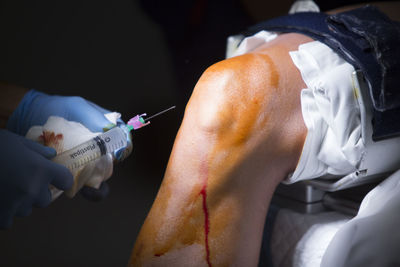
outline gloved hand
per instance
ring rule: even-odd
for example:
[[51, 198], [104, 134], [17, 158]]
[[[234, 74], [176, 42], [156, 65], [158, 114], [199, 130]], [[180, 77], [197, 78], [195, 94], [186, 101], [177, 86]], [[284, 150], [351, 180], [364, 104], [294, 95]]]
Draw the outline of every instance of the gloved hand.
[[[103, 132], [103, 128], [107, 127], [111, 124], [103, 115], [111, 112], [81, 97], [75, 96], [70, 97], [64, 96], [51, 96], [35, 90], [30, 90], [23, 98], [17, 108], [10, 117], [7, 123], [7, 128], [13, 132], [24, 136], [29, 129], [35, 125], [44, 125], [50, 116], [58, 116], [70, 121], [75, 121], [81, 123], [87, 128], [93, 132]], [[82, 188], [81, 192], [84, 197], [89, 200], [96, 201], [103, 199], [108, 195], [109, 191], [107, 183], [103, 182], [100, 188], [96, 189], [87, 187]], [[132, 146], [131, 140], [128, 140], [128, 149], [126, 155], [130, 153]], [[123, 123], [119, 118], [118, 124]]]
[[75, 121], [81, 123], [86, 127], [93, 132], [103, 132], [103, 128], [111, 123], [104, 117], [104, 114], [110, 112], [81, 97], [74, 96], [70, 97], [64, 96], [51, 96], [31, 89], [23, 98], [17, 108], [10, 117], [7, 123], [7, 128], [13, 132], [25, 136], [30, 127], [37, 125], [41, 125], [45, 124], [49, 116], [58, 116], [70, 121]]
[[72, 186], [73, 178], [69, 170], [65, 167], [48, 160], [56, 155], [56, 151], [52, 148], [44, 146], [40, 144], [5, 130], [0, 130], [0, 146], [2, 149], [0, 156], [0, 168], [1, 172], [0, 181], [0, 228], [7, 228], [11, 226], [14, 216], [26, 216], [30, 214], [33, 206], [40, 207], [46, 207], [51, 201], [51, 194], [49, 190], [49, 183], [60, 189], [67, 190]]
[[93, 187], [84, 186], [80, 191], [81, 195], [87, 199], [91, 200], [92, 201], [100, 201], [104, 199], [109, 193], [109, 187], [107, 183], [106, 182], [102, 182], [99, 188], [100, 189], [91, 188]]

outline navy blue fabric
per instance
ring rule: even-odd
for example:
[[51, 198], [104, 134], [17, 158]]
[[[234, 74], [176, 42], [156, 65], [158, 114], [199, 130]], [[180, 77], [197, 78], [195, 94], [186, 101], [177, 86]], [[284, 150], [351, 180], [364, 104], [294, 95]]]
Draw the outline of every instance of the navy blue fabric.
[[376, 8], [369, 5], [364, 7], [333, 15], [328, 15], [323, 13], [305, 12], [275, 18], [255, 25], [249, 28], [245, 35], [250, 35], [262, 30], [275, 31], [284, 33], [293, 32], [304, 34], [329, 46], [347, 61], [354, 66], [356, 70], [361, 70], [369, 86], [371, 98], [374, 106], [374, 132], [373, 136], [375, 140], [387, 138], [400, 134], [400, 123], [394, 125], [392, 120], [387, 120], [385, 115], [390, 113], [392, 117], [400, 118], [400, 67], [400, 24], [391, 20]]
[[[382, 78], [371, 81], [372, 87], [372, 95], [375, 108], [380, 111], [385, 111], [400, 107], [400, 80], [398, 76], [400, 73], [400, 66], [399, 62], [400, 58], [400, 24], [391, 20], [376, 8], [372, 6], [366, 6], [366, 7], [330, 16], [326, 19], [330, 28], [336, 35], [340, 35], [347, 38], [360, 48], [363, 55], [372, 55], [377, 61], [379, 68], [375, 69], [377, 78]], [[374, 75], [372, 67], [364, 66], [365, 69], [369, 75]], [[361, 62], [362, 68], [365, 63]]]

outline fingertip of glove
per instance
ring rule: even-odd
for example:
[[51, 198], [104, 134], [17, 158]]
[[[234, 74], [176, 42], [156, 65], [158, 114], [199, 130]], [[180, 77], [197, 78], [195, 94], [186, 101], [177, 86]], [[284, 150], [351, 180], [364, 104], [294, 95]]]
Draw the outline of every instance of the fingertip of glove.
[[107, 197], [109, 193], [109, 187], [107, 183], [103, 182], [100, 187], [101, 188], [97, 189], [85, 186], [80, 191], [81, 195], [88, 200], [95, 202], [101, 201]]
[[61, 164], [53, 163], [57, 166], [56, 167], [52, 175], [53, 178], [51, 182], [52, 185], [61, 190], [67, 190], [71, 188], [73, 184], [73, 176], [69, 169], [64, 166], [60, 165]]
[[34, 203], [35, 207], [41, 208], [45, 208], [45, 207], [49, 206], [52, 200], [52, 194], [48, 186], [46, 186], [40, 193], [40, 194]]
[[24, 141], [23, 141], [26, 146], [32, 150], [36, 152], [49, 159], [55, 157], [57, 153], [55, 149], [51, 147], [48, 147], [29, 139], [23, 138]]
[[101, 115], [94, 119], [90, 122], [86, 124], [86, 127], [93, 132], [103, 132], [105, 128], [106, 129], [112, 125], [112, 123], [108, 120], [104, 116], [103, 114], [98, 114]]
[[59, 189], [65, 190], [64, 191], [69, 189], [72, 188], [74, 182], [74, 178], [72, 174], [69, 170], [70, 169], [65, 168], [65, 176], [66, 178], [64, 183], [64, 187]]
[[51, 158], [55, 157], [57, 155], [57, 151], [54, 148], [50, 147], [45, 147], [46, 154], [44, 155], [45, 157], [50, 159]]

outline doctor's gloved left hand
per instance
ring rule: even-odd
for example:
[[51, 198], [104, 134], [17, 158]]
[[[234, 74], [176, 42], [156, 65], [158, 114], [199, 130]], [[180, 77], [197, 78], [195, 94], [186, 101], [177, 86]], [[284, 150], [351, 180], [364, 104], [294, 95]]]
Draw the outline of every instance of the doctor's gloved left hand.
[[[103, 114], [111, 112], [81, 97], [75, 96], [64, 96], [50, 95], [34, 90], [29, 90], [24, 96], [17, 107], [9, 118], [7, 124], [8, 130], [18, 134], [24, 136], [30, 128], [35, 125], [41, 125], [45, 124], [49, 116], [58, 116], [70, 121], [75, 121], [80, 123], [93, 132], [103, 132], [103, 128], [110, 124]], [[104, 181], [99, 189], [89, 189], [85, 187], [81, 190], [82, 195], [87, 199], [96, 201], [105, 198], [109, 192], [107, 184]]]
[[30, 214], [34, 206], [39, 207], [45, 207], [49, 205], [52, 198], [49, 188], [50, 184], [61, 190], [67, 190], [72, 186], [73, 178], [69, 170], [63, 166], [53, 162], [49, 159], [55, 156], [56, 152], [53, 148], [47, 147], [6, 130], [0, 130], [0, 146], [3, 150], [0, 154], [0, 167], [1, 171], [0, 182], [0, 228], [7, 228], [11, 226], [14, 216], [26, 216]]

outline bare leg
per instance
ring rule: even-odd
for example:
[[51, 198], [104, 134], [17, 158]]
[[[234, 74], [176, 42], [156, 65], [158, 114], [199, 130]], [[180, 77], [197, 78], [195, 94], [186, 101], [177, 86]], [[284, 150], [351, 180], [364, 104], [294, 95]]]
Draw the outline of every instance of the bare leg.
[[[196, 86], [187, 108], [184, 120], [178, 133], [163, 182], [155, 201], [137, 239], [129, 264], [136, 266], [257, 266], [264, 222], [269, 203], [276, 186], [295, 168], [300, 156], [306, 133], [301, 113], [300, 100], [300, 90], [305, 87], [300, 75], [289, 57], [288, 52], [297, 49], [298, 45], [313, 40], [300, 34], [285, 34], [255, 52], [220, 62], [207, 69]], [[375, 4], [395, 20], [399, 20], [398, 3], [391, 2]], [[347, 7], [340, 11], [352, 9], [354, 7]], [[337, 9], [329, 13], [337, 13]]]
[[276, 187], [288, 174], [294, 170], [299, 159], [306, 134], [306, 129], [302, 119], [300, 101], [300, 90], [305, 87], [300, 75], [290, 59], [288, 52], [297, 49], [298, 45], [313, 40], [300, 34], [285, 34], [255, 52], [219, 62], [206, 70], [198, 82], [186, 109], [185, 116], [174, 145], [163, 182], [153, 205], [138, 236], [130, 261], [131, 266], [257, 266], [263, 228], [270, 200]]

